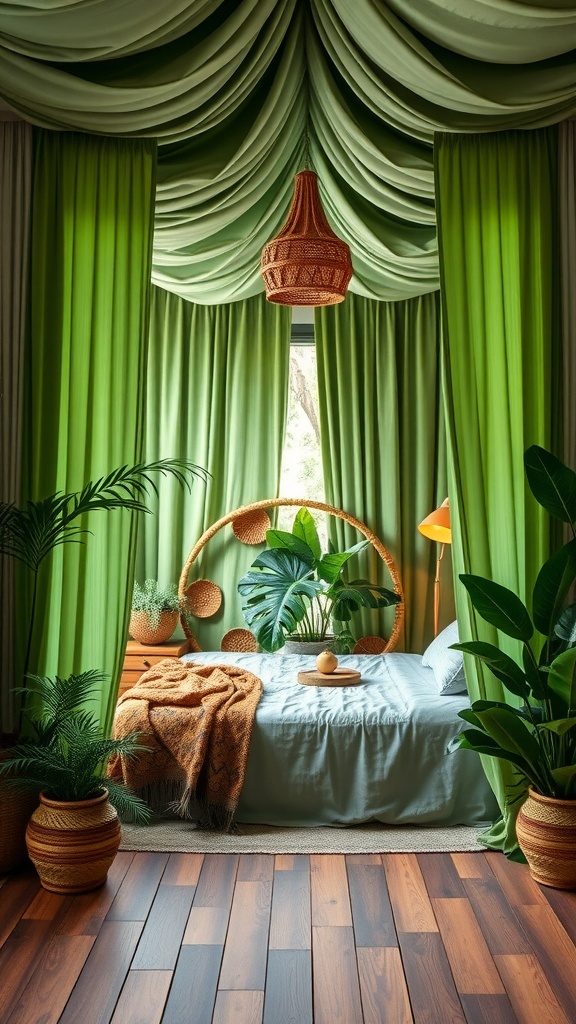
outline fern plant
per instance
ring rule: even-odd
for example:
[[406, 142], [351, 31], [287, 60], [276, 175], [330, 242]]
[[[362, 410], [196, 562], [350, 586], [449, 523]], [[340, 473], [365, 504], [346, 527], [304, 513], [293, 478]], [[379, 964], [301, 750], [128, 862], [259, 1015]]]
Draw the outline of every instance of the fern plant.
[[129, 759], [136, 757], [140, 751], [148, 749], [138, 741], [138, 734], [134, 733], [120, 739], [106, 738], [92, 714], [81, 710], [81, 704], [92, 694], [95, 684], [103, 680], [102, 672], [90, 671], [64, 678], [31, 677], [32, 686], [43, 699], [30, 714], [36, 736], [35, 742], [23, 742], [12, 748], [0, 765], [0, 777], [4, 775], [6, 784], [20, 791], [43, 791], [51, 799], [65, 802], [86, 800], [100, 795], [104, 789], [108, 790], [109, 798], [121, 818], [140, 824], [150, 821], [151, 811], [145, 802], [121, 783], [106, 776], [108, 759], [115, 753]]

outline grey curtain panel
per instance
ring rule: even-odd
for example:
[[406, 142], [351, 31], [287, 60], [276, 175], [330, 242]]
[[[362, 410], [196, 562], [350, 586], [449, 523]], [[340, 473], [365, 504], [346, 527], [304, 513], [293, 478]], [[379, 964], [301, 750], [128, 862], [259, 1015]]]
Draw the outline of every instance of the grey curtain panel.
[[[32, 167], [32, 126], [19, 120], [0, 121], [0, 499], [6, 502], [19, 502], [21, 481], [23, 379], [24, 368], [24, 345], [29, 277], [30, 225]], [[15, 610], [15, 570], [13, 561], [0, 558], [0, 678], [7, 683], [2, 688], [0, 730], [10, 731], [15, 728], [11, 687], [17, 683], [18, 671], [15, 663], [16, 637], [18, 625]]]

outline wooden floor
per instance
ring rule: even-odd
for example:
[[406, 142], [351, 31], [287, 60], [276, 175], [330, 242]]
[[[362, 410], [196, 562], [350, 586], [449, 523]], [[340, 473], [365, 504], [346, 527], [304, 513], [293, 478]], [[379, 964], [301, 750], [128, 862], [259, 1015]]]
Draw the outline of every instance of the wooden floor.
[[531, 881], [526, 867], [509, 862], [499, 853], [321, 856], [118, 854], [105, 887], [83, 896], [59, 896], [40, 889], [35, 875], [26, 872], [9, 876], [0, 887], [0, 1024], [270, 1024], [512, 1024], [574, 1024], [576, 1017], [576, 894], [541, 888]]

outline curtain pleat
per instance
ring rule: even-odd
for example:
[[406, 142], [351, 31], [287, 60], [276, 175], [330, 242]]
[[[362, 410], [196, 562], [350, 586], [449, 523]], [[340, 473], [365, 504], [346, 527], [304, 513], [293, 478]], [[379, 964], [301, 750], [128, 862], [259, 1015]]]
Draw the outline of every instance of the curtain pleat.
[[[24, 354], [29, 278], [30, 223], [32, 168], [32, 126], [20, 121], [0, 121], [0, 496], [2, 501], [19, 503], [21, 496], [22, 420]], [[15, 727], [13, 701], [10, 688], [17, 682], [15, 564], [7, 558], [0, 558], [0, 678], [3, 684], [0, 693], [0, 731], [13, 731]]]
[[[442, 291], [445, 317], [446, 405], [450, 460], [450, 491], [456, 602], [461, 640], [479, 639], [498, 644], [514, 657], [519, 655], [517, 643], [501, 635], [474, 613], [457, 575], [466, 572], [490, 578], [516, 592], [529, 607], [537, 572], [551, 550], [551, 526], [547, 515], [530, 494], [525, 481], [523, 453], [534, 442], [560, 453], [561, 345], [558, 309], [558, 252], [556, 196], [557, 171], [557, 130], [543, 130], [471, 137], [438, 136], [436, 140], [436, 172]], [[504, 762], [485, 757], [484, 766], [502, 809], [502, 818], [483, 839], [490, 846], [507, 849], [515, 847], [514, 822], [518, 807], [512, 769]], [[466, 674], [471, 697], [513, 701], [510, 695], [490, 673], [467, 657]]]
[[[405, 623], [398, 650], [423, 651], [433, 635], [433, 585], [437, 547], [417, 532], [417, 524], [447, 496], [445, 438], [440, 403], [439, 344], [440, 340], [439, 293], [394, 303], [378, 302], [350, 294], [342, 304], [317, 310], [315, 319], [323, 467], [327, 501], [361, 519], [385, 542], [399, 569], [405, 593]], [[354, 634], [389, 636], [394, 610], [362, 610], [354, 617]], [[358, 558], [358, 574], [390, 587], [390, 577], [379, 556], [371, 548]], [[449, 551], [442, 562], [442, 626], [454, 619]], [[333, 543], [348, 546], [362, 539], [349, 526], [331, 516], [329, 527]]]
[[559, 140], [559, 187], [558, 194], [561, 259], [561, 296], [563, 351], [563, 431], [564, 460], [572, 467], [576, 467], [576, 261], [576, 121], [566, 121], [558, 126]]
[[[155, 514], [141, 520], [136, 568], [136, 579], [156, 578], [163, 584], [177, 582], [189, 552], [205, 530], [226, 513], [248, 503], [278, 495], [285, 422], [287, 411], [291, 309], [267, 303], [263, 295], [239, 302], [217, 306], [198, 306], [153, 286], [147, 377], [145, 460], [171, 456], [186, 456], [212, 473], [207, 486], [195, 483], [189, 495], [170, 481], [160, 481], [158, 500], [150, 503]], [[193, 629], [202, 649], [219, 650], [223, 635], [231, 628], [245, 626], [236, 586], [261, 548], [242, 545], [228, 526], [209, 541], [193, 567], [190, 579], [210, 578], [221, 588], [223, 599], [220, 609], [212, 618], [193, 621]]]
[[[35, 500], [59, 490], [72, 491], [124, 464], [133, 464], [141, 460], [156, 158], [156, 144], [149, 140], [121, 140], [39, 131], [36, 138], [33, 196], [31, 309], [31, 336], [27, 406], [27, 493]], [[110, 725], [127, 632], [135, 547], [136, 520], [124, 510], [93, 512], [83, 524], [91, 531], [82, 544], [69, 544], [57, 550], [41, 570], [38, 625], [31, 662], [34, 671], [64, 675], [93, 667], [109, 675], [95, 710], [105, 725]]]

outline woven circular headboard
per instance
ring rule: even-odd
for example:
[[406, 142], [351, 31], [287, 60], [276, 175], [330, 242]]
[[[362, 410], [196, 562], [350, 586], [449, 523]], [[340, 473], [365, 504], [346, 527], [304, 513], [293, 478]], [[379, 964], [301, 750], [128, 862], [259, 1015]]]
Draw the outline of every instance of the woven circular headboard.
[[[374, 653], [385, 653], [394, 649], [402, 627], [404, 616], [403, 589], [396, 563], [383, 543], [364, 523], [342, 510], [323, 502], [305, 499], [287, 498], [275, 498], [260, 501], [238, 508], [219, 519], [203, 533], [190, 552], [181, 573], [178, 591], [180, 598], [187, 598], [190, 612], [200, 618], [215, 614], [221, 604], [221, 591], [213, 581], [201, 579], [188, 585], [190, 571], [199, 554], [211, 538], [230, 523], [236, 536], [242, 543], [255, 544], [264, 543], [266, 531], [272, 525], [265, 509], [283, 506], [305, 507], [325, 512], [341, 519], [358, 530], [372, 545], [386, 565], [390, 574], [394, 591], [403, 599], [396, 605], [393, 627], [389, 638], [365, 637], [356, 643], [355, 652]], [[223, 639], [222, 650], [258, 650], [255, 639], [249, 630], [233, 629]], [[181, 615], [182, 627], [193, 651], [202, 651], [191, 629], [187, 616]]]

